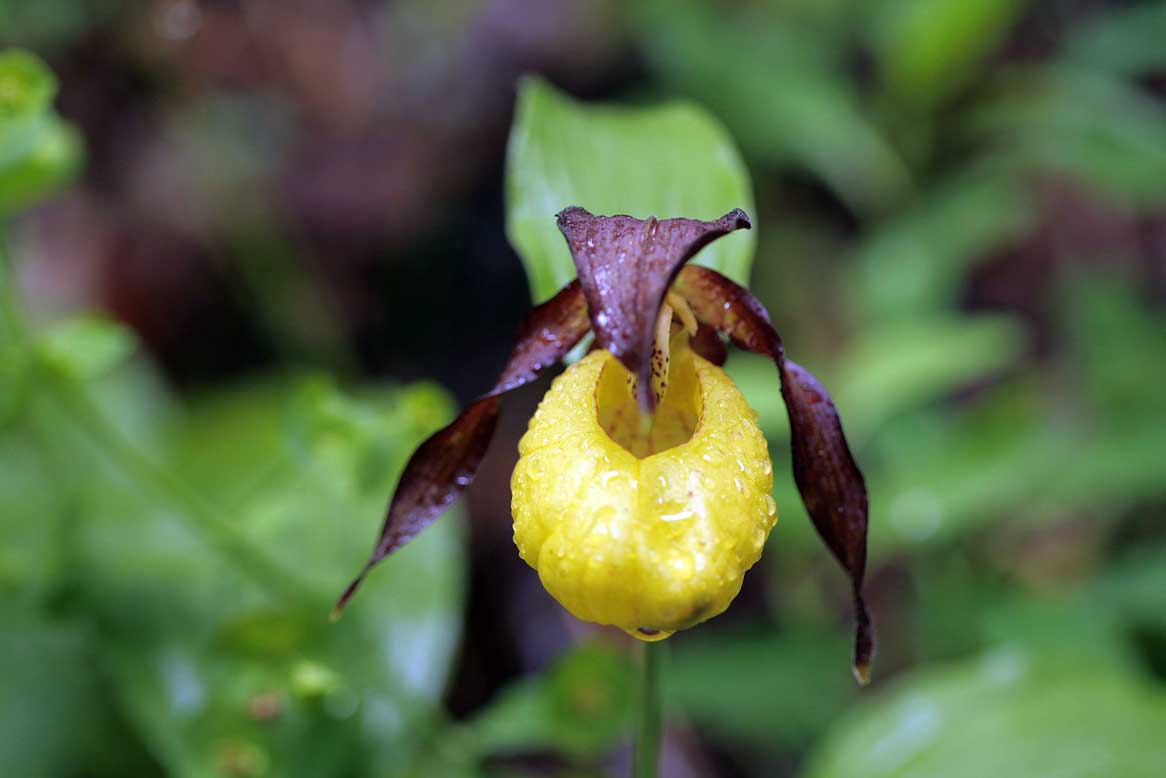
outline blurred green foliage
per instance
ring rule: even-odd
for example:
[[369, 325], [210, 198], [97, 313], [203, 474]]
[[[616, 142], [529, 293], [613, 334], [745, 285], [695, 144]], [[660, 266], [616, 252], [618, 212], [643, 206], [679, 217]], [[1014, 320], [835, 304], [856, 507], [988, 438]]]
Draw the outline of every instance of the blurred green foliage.
[[[100, 380], [82, 372], [116, 325], [87, 323], [92, 332], [51, 332], [29, 362], [43, 389], [8, 428], [0, 452], [3, 472], [0, 577], [5, 596], [5, 677], [20, 677], [31, 694], [4, 694], [0, 719], [19, 721], [28, 735], [3, 738], [0, 763], [28, 776], [80, 774], [107, 737], [99, 722], [131, 727], [128, 753], [173, 775], [194, 776], [404, 774], [419, 733], [430, 727], [460, 633], [465, 561], [460, 517], [447, 517], [371, 584], [367, 604], [331, 627], [327, 622], [328, 601], [361, 563], [379, 522], [384, 495], [413, 447], [452, 412], [444, 393], [428, 386], [343, 393], [323, 379], [283, 380], [239, 387], [181, 407], [164, 395], [144, 364], [124, 363]], [[301, 584], [293, 589], [262, 574], [273, 563]], [[213, 509], [239, 534], [228, 536], [200, 515]], [[37, 674], [21, 673], [43, 639], [47, 660], [36, 659]], [[39, 694], [30, 692], [42, 682], [41, 673], [53, 679]], [[29, 699], [39, 700], [35, 716], [24, 709]], [[87, 413], [106, 414], [106, 425]]]
[[[6, 691], [0, 699], [0, 763], [5, 774], [29, 776], [158, 774], [204, 776], [407, 774], [423, 734], [441, 714], [438, 705], [460, 632], [465, 566], [461, 520], [455, 511], [399, 557], [391, 569], [370, 583], [366, 604], [332, 627], [327, 624], [328, 602], [361, 564], [381, 519], [383, 500], [413, 447], [452, 415], [448, 396], [433, 386], [339, 388], [323, 377], [273, 379], [181, 403], [168, 393], [147, 362], [134, 358], [135, 338], [123, 326], [92, 314], [33, 329], [24, 315], [6, 254], [0, 272], [4, 410], [0, 457], [0, 589], [4, 590], [0, 658]], [[2, 129], [37, 149], [32, 135], [64, 126], [50, 109], [55, 84], [42, 63], [27, 55], [8, 53], [0, 61], [0, 97], [5, 97]], [[29, 169], [17, 154], [0, 172], [0, 190], [30, 195], [60, 184], [74, 165], [28, 184]]]
[[539, 676], [519, 682], [503, 692], [489, 707], [469, 722], [466, 729], [481, 754], [502, 754], [550, 749], [559, 750], [576, 757], [585, 757], [602, 752], [616, 745], [625, 732], [634, 684], [633, 669], [627, 658], [613, 647], [596, 643], [582, 645]]
[[57, 83], [51, 72], [41, 61], [22, 51], [0, 51], [0, 219], [22, 209], [46, 194], [58, 188], [76, 173], [81, 157], [81, 143], [78, 134], [52, 112], [52, 103], [57, 91]]
[[841, 722], [807, 773], [815, 778], [858, 775], [880, 777], [1016, 775], [1103, 776], [1146, 778], [1160, 774], [1166, 749], [1160, 734], [1166, 726], [1166, 698], [1112, 668], [1092, 662], [1059, 662], [1015, 651], [999, 650], [976, 660], [949, 667], [937, 667], [899, 685], [876, 703]]
[[124, 5], [123, 0], [69, 0], [62, 2], [35, 0], [0, 0], [0, 45], [19, 45], [34, 47], [38, 50], [55, 48], [73, 41], [94, 25], [113, 16]]
[[[813, 536], [789, 474], [784, 412], [771, 363], [736, 354], [728, 366], [770, 433], [781, 520], [748, 587], [756, 587], [748, 624], [733, 612], [671, 642], [665, 688], [674, 724], [731, 755], [735, 773], [762, 776], [1149, 776], [1161, 771], [1166, 657], [1166, 398], [1165, 317], [1145, 288], [1162, 247], [1136, 234], [1166, 213], [1166, 112], [1162, 99], [1164, 4], [1102, 4], [1093, 16], [1067, 12], [1063, 2], [792, 0], [717, 5], [690, 1], [634, 3], [622, 23], [648, 71], [630, 99], [654, 103], [649, 109], [581, 104], [534, 78], [522, 82], [507, 166], [507, 231], [539, 300], [572, 276], [552, 214], [570, 203], [599, 212], [713, 217], [740, 205], [754, 217], [755, 230], [725, 238], [701, 259], [752, 284], [786, 338], [787, 350], [831, 386], [872, 491], [871, 591], [882, 642], [873, 687], [861, 693], [849, 682], [845, 584]], [[27, 776], [445, 776], [594, 775], [626, 730], [632, 671], [624, 651], [585, 641], [542, 673], [519, 679], [462, 721], [450, 721], [439, 703], [462, 635], [466, 554], [461, 516], [448, 515], [373, 576], [359, 604], [331, 627], [321, 618], [374, 537], [385, 498], [412, 447], [449, 417], [452, 403], [437, 387], [338, 386], [328, 377], [278, 374], [190, 399], [168, 391], [126, 328], [95, 313], [30, 324], [6, 256], [0, 268], [0, 774]], [[55, 79], [37, 58], [13, 51], [0, 55], [0, 216], [12, 216], [75, 176], [82, 149], [77, 133], [52, 111]], [[0, 3], [11, 34], [50, 51], [104, 12], [102, 4]], [[1128, 241], [1081, 238], [1091, 219], [1136, 235]], [[1057, 28], [1056, 45], [1034, 53], [1015, 50], [1046, 24]], [[558, 753], [557, 768], [522, 768], [514, 755]], [[1007, 289], [1003, 302], [975, 295], [986, 277]]]

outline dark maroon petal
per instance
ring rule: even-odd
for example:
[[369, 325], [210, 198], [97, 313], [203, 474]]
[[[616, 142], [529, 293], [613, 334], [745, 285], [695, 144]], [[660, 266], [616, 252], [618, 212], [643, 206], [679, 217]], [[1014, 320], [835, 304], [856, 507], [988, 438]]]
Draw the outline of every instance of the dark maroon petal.
[[641, 402], [649, 410], [653, 400], [649, 378], [649, 364], [657, 315], [665, 295], [681, 266], [711, 241], [738, 229], [750, 229], [750, 221], [742, 210], [736, 209], [717, 220], [710, 222], [681, 218], [643, 220], [624, 215], [596, 216], [581, 208], [570, 207], [557, 214], [558, 225], [570, 248], [586, 298], [597, 343], [617, 357], [639, 380]]
[[549, 300], [530, 311], [520, 328], [518, 341], [507, 364], [493, 389], [463, 410], [452, 423], [435, 433], [419, 446], [406, 465], [390, 504], [377, 546], [365, 566], [340, 597], [333, 611], [336, 617], [357, 590], [369, 571], [387, 555], [410, 540], [437, 518], [472, 482], [491, 439], [499, 416], [501, 395], [534, 379], [542, 370], [555, 364], [575, 346], [589, 328], [586, 305], [579, 283], [574, 281]]
[[790, 420], [794, 476], [805, 507], [823, 541], [847, 572], [852, 584], [856, 621], [854, 671], [861, 684], [867, 682], [873, 650], [873, 628], [861, 592], [865, 573], [868, 518], [868, 498], [864, 479], [850, 452], [833, 399], [819, 381], [801, 366], [785, 358], [782, 342], [763, 306], [748, 291], [715, 271], [692, 265], [680, 273], [675, 286], [700, 321], [728, 335], [737, 346], [771, 357], [779, 370], [782, 394]]
[[865, 684], [869, 678], [869, 666], [873, 648], [873, 631], [861, 592], [865, 572], [868, 522], [868, 496], [863, 476], [850, 452], [836, 407], [829, 393], [808, 370], [785, 358], [779, 368], [782, 373], [781, 387], [790, 420], [794, 476], [806, 508], [821, 536], [851, 577], [857, 626], [854, 671], [860, 683]]
[[334, 614], [338, 613], [356, 591], [368, 571], [393, 550], [405, 544], [436, 519], [471, 482], [492, 437], [499, 414], [501, 399], [496, 396], [487, 396], [472, 403], [449, 425], [430, 436], [414, 453], [404, 470], [390, 504], [380, 537], [372, 555], [359, 575], [347, 588], [336, 604]]
[[521, 325], [516, 346], [490, 395], [498, 395], [523, 385], [537, 377], [541, 371], [562, 359], [590, 328], [587, 305], [578, 279], [571, 282], [550, 299], [531, 310]]
[[714, 328], [702, 323], [698, 328], [696, 334], [690, 339], [690, 345], [693, 351], [708, 361], [718, 366], [723, 366], [727, 360], [728, 352], [725, 342]]

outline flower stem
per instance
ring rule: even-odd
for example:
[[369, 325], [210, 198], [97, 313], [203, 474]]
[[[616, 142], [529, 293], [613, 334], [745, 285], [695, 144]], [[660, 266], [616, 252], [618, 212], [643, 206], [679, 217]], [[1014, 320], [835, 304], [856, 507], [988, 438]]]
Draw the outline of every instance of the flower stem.
[[639, 694], [637, 702], [637, 731], [634, 755], [634, 778], [658, 778], [658, 767], [662, 728], [660, 692], [660, 667], [663, 648], [662, 642], [643, 643], [643, 656]]

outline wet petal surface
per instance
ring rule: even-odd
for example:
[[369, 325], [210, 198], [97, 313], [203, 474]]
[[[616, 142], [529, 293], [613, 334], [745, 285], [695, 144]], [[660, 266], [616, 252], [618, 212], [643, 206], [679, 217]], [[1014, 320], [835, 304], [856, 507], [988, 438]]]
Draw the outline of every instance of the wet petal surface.
[[558, 214], [558, 225], [568, 243], [587, 302], [598, 346], [615, 355], [640, 382], [640, 400], [646, 409], [651, 407], [652, 395], [647, 391], [654, 324], [668, 289], [681, 266], [712, 241], [738, 229], [749, 229], [751, 225], [745, 212], [737, 208], [714, 221], [677, 218], [659, 220], [654, 217], [640, 219], [625, 215], [596, 216], [581, 208], [571, 206]]
[[[546, 589], [566, 608], [580, 619], [618, 626], [642, 640], [658, 639], [722, 613], [739, 591], [745, 572], [756, 562], [777, 516], [772, 497], [772, 471], [765, 439], [742, 395], [721, 370], [685, 348], [673, 352], [669, 389], [660, 407], [661, 414], [673, 410], [676, 418], [659, 451], [642, 448], [642, 440], [629, 450], [627, 440], [603, 427], [612, 403], [635, 406], [628, 387], [629, 372], [606, 351], [596, 350], [559, 377], [544, 399], [520, 444], [521, 457], [512, 479], [515, 541], [523, 558], [538, 571]], [[688, 413], [697, 416], [689, 434], [681, 417]]]

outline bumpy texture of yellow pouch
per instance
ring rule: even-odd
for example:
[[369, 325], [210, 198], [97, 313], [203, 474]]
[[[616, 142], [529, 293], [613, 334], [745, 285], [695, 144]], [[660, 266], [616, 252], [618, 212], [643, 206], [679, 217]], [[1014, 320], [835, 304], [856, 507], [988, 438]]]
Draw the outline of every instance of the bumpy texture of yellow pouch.
[[627, 370], [607, 352], [598, 349], [562, 373], [545, 396], [519, 445], [520, 459], [512, 477], [514, 537], [522, 558], [536, 570], [548, 592], [579, 619], [616, 626], [643, 640], [658, 640], [722, 613], [739, 592], [745, 572], [757, 561], [778, 514], [772, 495], [772, 466], [756, 414], [724, 371], [688, 350], [686, 334], [673, 335], [667, 387], [650, 430], [643, 429]]

